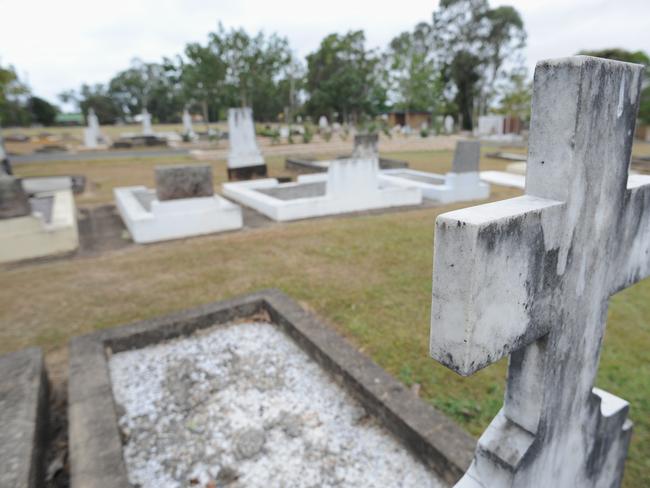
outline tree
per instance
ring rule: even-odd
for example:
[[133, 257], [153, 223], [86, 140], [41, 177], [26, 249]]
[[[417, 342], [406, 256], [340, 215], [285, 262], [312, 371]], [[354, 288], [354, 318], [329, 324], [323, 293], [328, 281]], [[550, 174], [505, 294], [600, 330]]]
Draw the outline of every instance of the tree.
[[390, 95], [393, 100], [395, 108], [407, 111], [426, 111], [437, 112], [441, 102], [441, 81], [430, 46], [431, 30], [431, 25], [424, 23], [419, 23], [412, 32], [404, 32], [392, 40], [384, 56], [385, 65]]
[[515, 115], [524, 120], [529, 120], [531, 112], [532, 84], [528, 80], [525, 71], [512, 73], [509, 84], [505, 86], [501, 93], [501, 97], [498, 106], [493, 112], [505, 115]]
[[279, 83], [286, 69], [291, 65], [293, 58], [287, 39], [274, 34], [267, 37], [261, 32], [252, 37], [244, 29], [232, 29], [227, 32], [220, 23], [218, 30], [209, 35], [209, 46], [213, 54], [226, 65], [225, 90], [226, 99], [241, 106], [251, 106], [258, 119], [274, 119], [283, 109], [284, 103], [279, 97]]
[[28, 106], [32, 116], [33, 121], [44, 126], [50, 126], [54, 124], [58, 112], [58, 108], [45, 100], [35, 96], [31, 96], [28, 102]]
[[619, 48], [609, 48], [605, 49], [592, 51], [586, 50], [579, 52], [578, 54], [586, 55], [615, 60], [633, 63], [641, 64], [646, 67], [645, 74], [643, 78], [643, 86], [641, 94], [641, 98], [639, 112], [639, 120], [645, 124], [650, 124], [650, 56], [646, 53], [642, 51], [629, 51]]
[[105, 85], [101, 84], [89, 85], [83, 84], [79, 93], [75, 95], [76, 102], [79, 108], [86, 117], [91, 107], [94, 110], [101, 124], [113, 124], [122, 118], [123, 114], [121, 108], [109, 92]]
[[525, 45], [526, 35], [521, 17], [514, 8], [505, 6], [491, 9], [487, 0], [441, 0], [438, 10], [433, 13], [433, 25], [432, 42], [440, 59], [442, 71], [448, 94], [461, 91], [465, 92], [452, 95], [458, 104], [462, 117], [463, 128], [470, 131], [473, 127], [473, 113], [486, 113], [492, 99], [496, 94], [499, 80], [508, 77], [504, 68], [509, 60], [516, 64], [521, 62], [519, 54]]
[[340, 121], [347, 122], [351, 119], [358, 122], [363, 114], [373, 116], [385, 110], [387, 99], [387, 90], [382, 81], [380, 59], [376, 52], [365, 48], [365, 36], [363, 31], [353, 31], [343, 35], [331, 34], [322, 40], [317, 51], [307, 56], [307, 75], [306, 86], [309, 97], [307, 111], [313, 116], [328, 115], [332, 121], [334, 113], [338, 113]]
[[31, 115], [26, 106], [27, 99], [29, 95], [29, 88], [19, 78], [13, 66], [4, 67], [0, 66], [0, 123], [2, 126], [21, 125], [28, 125], [31, 121]]

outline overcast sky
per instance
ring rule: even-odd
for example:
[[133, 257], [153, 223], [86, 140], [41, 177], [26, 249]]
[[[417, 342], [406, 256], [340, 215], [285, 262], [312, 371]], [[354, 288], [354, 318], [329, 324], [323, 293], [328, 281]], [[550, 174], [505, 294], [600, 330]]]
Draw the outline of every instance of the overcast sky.
[[[328, 0], [324, 1], [270, 0], [111, 0], [107, 2], [88, 0], [0, 0], [0, 64], [14, 64], [20, 75], [28, 81], [34, 93], [55, 102], [57, 94], [67, 89], [76, 88], [83, 82], [91, 83], [106, 82], [118, 71], [127, 68], [131, 59], [137, 57], [147, 61], [159, 61], [162, 57], [180, 53], [186, 43], [192, 41], [205, 42], [208, 32], [214, 30], [220, 20], [226, 27], [243, 27], [250, 32], [262, 30], [287, 36], [300, 57], [314, 50], [326, 34], [364, 28], [370, 47], [383, 47], [397, 34], [414, 26], [418, 21], [429, 21], [438, 1], [426, 0]], [[593, 49], [614, 46], [650, 52], [650, 0], [492, 0], [490, 5], [513, 5], [521, 12], [528, 34], [528, 46], [525, 53], [531, 73], [536, 60], [571, 55], [582, 49]]]

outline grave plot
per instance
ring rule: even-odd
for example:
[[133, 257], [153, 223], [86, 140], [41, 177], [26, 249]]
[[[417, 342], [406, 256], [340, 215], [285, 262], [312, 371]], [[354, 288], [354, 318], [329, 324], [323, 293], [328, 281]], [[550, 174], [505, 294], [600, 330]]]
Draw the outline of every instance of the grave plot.
[[9, 262], [66, 253], [76, 250], [79, 244], [76, 216], [76, 209], [71, 189], [62, 188], [50, 191], [37, 191], [27, 194], [21, 180], [10, 176], [0, 176], [0, 262]]
[[539, 62], [535, 70], [526, 191], [521, 197], [443, 214], [436, 220], [430, 353], [439, 362], [466, 377], [504, 357], [510, 356], [504, 405], [479, 440], [471, 467], [457, 487], [525, 488], [554, 486], [584, 488], [620, 486], [633, 426], [628, 417], [630, 403], [593, 386], [596, 379], [610, 296], [650, 275], [650, 176], [629, 175], [632, 141], [641, 91], [643, 66], [582, 56]]
[[397, 169], [381, 171], [380, 180], [404, 187], [415, 186], [421, 190], [425, 198], [445, 203], [450, 203], [458, 201], [484, 199], [489, 197], [490, 191], [489, 185], [482, 181], [479, 175], [480, 141], [458, 141], [453, 160], [452, 172], [443, 175], [407, 169]]
[[165, 166], [156, 168], [156, 191], [142, 186], [115, 188], [114, 193], [118, 210], [134, 241], [138, 243], [148, 243], [238, 229], [243, 226], [241, 208], [214, 193], [212, 175], [212, 168], [208, 165], [190, 165], [186, 166]]
[[142, 486], [296, 486], [450, 486], [469, 464], [474, 441], [458, 427], [425, 403], [326, 326], [278, 291], [266, 291], [234, 300], [209, 305], [170, 316], [73, 339], [70, 351], [69, 403], [71, 480], [73, 488], [87, 486], [122, 487], [132, 483]]
[[[379, 164], [379, 168], [383, 170], [389, 169], [408, 168], [408, 162], [381, 157], [378, 150], [378, 134], [357, 134], [354, 138], [354, 147], [352, 155], [338, 158], [338, 159], [359, 158], [378, 158]], [[285, 164], [286, 169], [303, 173], [318, 173], [327, 172], [332, 162], [331, 160], [319, 160], [309, 157], [286, 157]]]
[[286, 221], [374, 209], [422, 204], [422, 194], [418, 188], [405, 187], [378, 180], [378, 159], [364, 159], [333, 160], [325, 174], [300, 175], [295, 183], [281, 183], [274, 179], [262, 179], [245, 182], [227, 183], [223, 185], [223, 193], [234, 200], [254, 209], [276, 221]]

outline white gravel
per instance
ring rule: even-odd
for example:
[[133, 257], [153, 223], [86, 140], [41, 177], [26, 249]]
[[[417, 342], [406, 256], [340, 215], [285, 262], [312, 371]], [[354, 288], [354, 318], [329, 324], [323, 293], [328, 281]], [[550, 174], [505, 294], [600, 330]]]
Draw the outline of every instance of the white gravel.
[[119, 423], [126, 440], [124, 452], [130, 482], [143, 487], [219, 486], [238, 487], [342, 487], [445, 487], [436, 476], [363, 410], [359, 403], [339, 386], [287, 336], [273, 325], [264, 323], [246, 323], [216, 327], [194, 336], [113, 355], [109, 364], [115, 400], [121, 413]]

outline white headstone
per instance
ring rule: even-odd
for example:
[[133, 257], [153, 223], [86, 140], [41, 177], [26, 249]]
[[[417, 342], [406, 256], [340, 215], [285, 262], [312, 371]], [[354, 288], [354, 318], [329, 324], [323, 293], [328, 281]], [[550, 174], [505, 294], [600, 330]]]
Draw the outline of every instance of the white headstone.
[[230, 148], [228, 159], [228, 167], [235, 168], [260, 165], [264, 164], [264, 160], [256, 141], [252, 110], [251, 108], [231, 108], [228, 112], [229, 138]]
[[141, 114], [142, 120], [142, 131], [143, 135], [148, 136], [149, 136], [154, 134], [152, 126], [151, 116], [146, 109], [144, 109]]
[[87, 128], [84, 129], [84, 145], [88, 148], [96, 148], [100, 137], [100, 133], [98, 117], [95, 113], [93, 108], [90, 108], [88, 112], [87, 119]]
[[379, 167], [377, 158], [363, 159], [358, 159], [346, 159], [332, 160], [329, 165], [327, 183], [327, 195], [331, 197], [342, 199], [353, 199], [362, 201], [370, 196], [375, 195], [379, 190], [379, 184], [378, 177]]
[[446, 134], [452, 134], [454, 131], [454, 120], [452, 116], [451, 115], [447, 115], [444, 119], [444, 129]]
[[508, 355], [510, 359], [504, 406], [477, 443], [474, 461], [458, 487], [619, 487], [631, 432], [627, 402], [594, 387], [610, 296], [650, 275], [650, 176], [628, 175], [633, 133], [641, 89], [642, 66], [582, 56], [539, 62], [535, 71], [525, 196], [443, 214], [436, 221], [430, 355], [461, 375], [470, 375]]
[[479, 117], [478, 124], [478, 135], [482, 136], [503, 135], [504, 131], [504, 117], [500, 115], [484, 115]]
[[192, 125], [192, 119], [190, 114], [188, 110], [186, 108], [183, 112], [182, 116], [183, 130], [185, 135], [190, 136], [190, 137], [194, 135], [194, 133]]
[[329, 126], [329, 125], [327, 117], [323, 115], [323, 116], [320, 117], [319, 120], [318, 124], [320, 129], [324, 130], [330, 127]]

